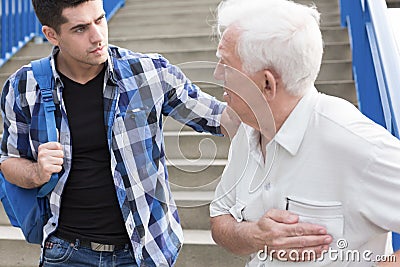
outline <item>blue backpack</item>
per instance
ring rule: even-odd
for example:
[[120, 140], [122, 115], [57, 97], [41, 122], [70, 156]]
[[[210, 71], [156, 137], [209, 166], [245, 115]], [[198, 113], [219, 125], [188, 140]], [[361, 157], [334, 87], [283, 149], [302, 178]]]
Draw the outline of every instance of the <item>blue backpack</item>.
[[[51, 216], [49, 201], [47, 195], [51, 192], [58, 182], [58, 174], [53, 174], [48, 182], [39, 188], [29, 189], [22, 188], [8, 182], [0, 171], [0, 198], [6, 213], [10, 221], [13, 226], [21, 228], [27, 242], [38, 244], [42, 244], [43, 234], [43, 227]], [[31, 63], [34, 76], [39, 86], [45, 112], [45, 117], [47, 129], [47, 141], [57, 141], [57, 135], [54, 112], [55, 106], [53, 99], [52, 91], [54, 87], [52, 72], [49, 58], [32, 61]]]

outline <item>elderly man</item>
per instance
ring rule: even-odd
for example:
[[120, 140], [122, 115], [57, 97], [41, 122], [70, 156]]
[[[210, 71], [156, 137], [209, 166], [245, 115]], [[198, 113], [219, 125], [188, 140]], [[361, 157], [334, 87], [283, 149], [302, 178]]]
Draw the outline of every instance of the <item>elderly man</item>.
[[[315, 7], [309, 7], [284, 0], [229, 0], [222, 3], [218, 10], [218, 28], [224, 30], [217, 51], [220, 61], [215, 72], [216, 78], [224, 81], [225, 99], [230, 107], [240, 116], [242, 124], [232, 142], [228, 162], [210, 208], [213, 239], [220, 245], [236, 254], [251, 255], [247, 266], [371, 266], [386, 252], [387, 235], [391, 231], [400, 231], [400, 142], [382, 127], [365, 117], [350, 103], [338, 98], [318, 93], [314, 86], [320, 68], [323, 51], [323, 44], [319, 23], [319, 14]], [[307, 232], [293, 224], [298, 221], [321, 224], [329, 232], [324, 245], [315, 240], [321, 236], [306, 236]], [[299, 240], [316, 245], [313, 249], [298, 247]], [[282, 244], [293, 242], [292, 249], [283, 248]], [[287, 216], [290, 211], [298, 216]], [[271, 131], [273, 125], [277, 132]]]

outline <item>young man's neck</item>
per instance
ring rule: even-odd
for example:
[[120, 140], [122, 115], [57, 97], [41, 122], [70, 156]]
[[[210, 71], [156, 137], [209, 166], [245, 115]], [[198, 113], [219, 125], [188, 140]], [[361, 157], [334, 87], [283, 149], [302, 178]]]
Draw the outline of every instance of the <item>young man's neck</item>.
[[57, 70], [61, 72], [65, 76], [74, 81], [81, 84], [85, 84], [91, 80], [95, 77], [103, 70], [105, 63], [97, 65], [92, 65], [81, 63], [83, 64], [72, 64], [62, 56], [61, 51], [55, 56], [56, 66]]

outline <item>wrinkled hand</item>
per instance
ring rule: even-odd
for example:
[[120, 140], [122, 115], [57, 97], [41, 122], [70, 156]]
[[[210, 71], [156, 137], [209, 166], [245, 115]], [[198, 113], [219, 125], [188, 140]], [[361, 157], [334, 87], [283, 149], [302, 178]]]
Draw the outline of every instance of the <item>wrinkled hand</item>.
[[[256, 226], [252, 233], [253, 237], [256, 242], [255, 246], [259, 250], [263, 250], [263, 254], [267, 248], [267, 257], [271, 256], [279, 260], [292, 261], [300, 261], [311, 260], [320, 257], [321, 253], [329, 249], [329, 244], [332, 242], [333, 238], [329, 235], [324, 227], [318, 225], [307, 223], [300, 223], [298, 216], [288, 211], [284, 210], [271, 209], [264, 214], [256, 223]], [[304, 250], [308, 252], [303, 255], [308, 255], [315, 256], [310, 259], [301, 257]], [[307, 253], [310, 251], [314, 251], [316, 253]], [[296, 255], [300, 255], [300, 257], [295, 257]]]
[[39, 146], [38, 151], [38, 161], [37, 159], [38, 167], [38, 180], [39, 178], [38, 184], [43, 184], [49, 181], [52, 174], [55, 173], [59, 173], [62, 169], [63, 159], [64, 155], [61, 144], [57, 142], [49, 142], [43, 144]]

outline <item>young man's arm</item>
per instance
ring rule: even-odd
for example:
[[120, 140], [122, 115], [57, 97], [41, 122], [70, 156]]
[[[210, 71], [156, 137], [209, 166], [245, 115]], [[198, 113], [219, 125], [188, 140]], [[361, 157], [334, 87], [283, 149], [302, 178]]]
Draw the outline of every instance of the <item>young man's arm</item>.
[[[37, 156], [37, 162], [29, 155], [35, 154], [30, 150], [31, 139], [30, 126], [29, 115], [24, 113], [20, 103], [22, 98], [19, 87], [23, 77], [29, 76], [23, 73], [23, 69], [20, 73], [16, 73], [7, 80], [2, 90], [0, 104], [3, 121], [3, 134], [1, 142], [1, 163], [0, 168], [6, 179], [11, 183], [23, 188], [33, 188], [38, 187], [48, 182], [52, 174], [60, 172], [62, 168], [63, 160], [63, 152], [61, 144], [57, 142], [50, 142], [44, 143], [38, 147]], [[33, 84], [25, 81], [23, 84]]]
[[22, 158], [8, 158], [1, 163], [1, 170], [7, 180], [11, 183], [23, 188], [33, 188], [38, 187], [49, 181], [52, 173], [57, 173], [61, 171], [63, 162], [63, 152], [61, 144], [54, 142], [49, 142], [39, 146], [38, 157], [38, 162], [34, 162], [30, 160]]

